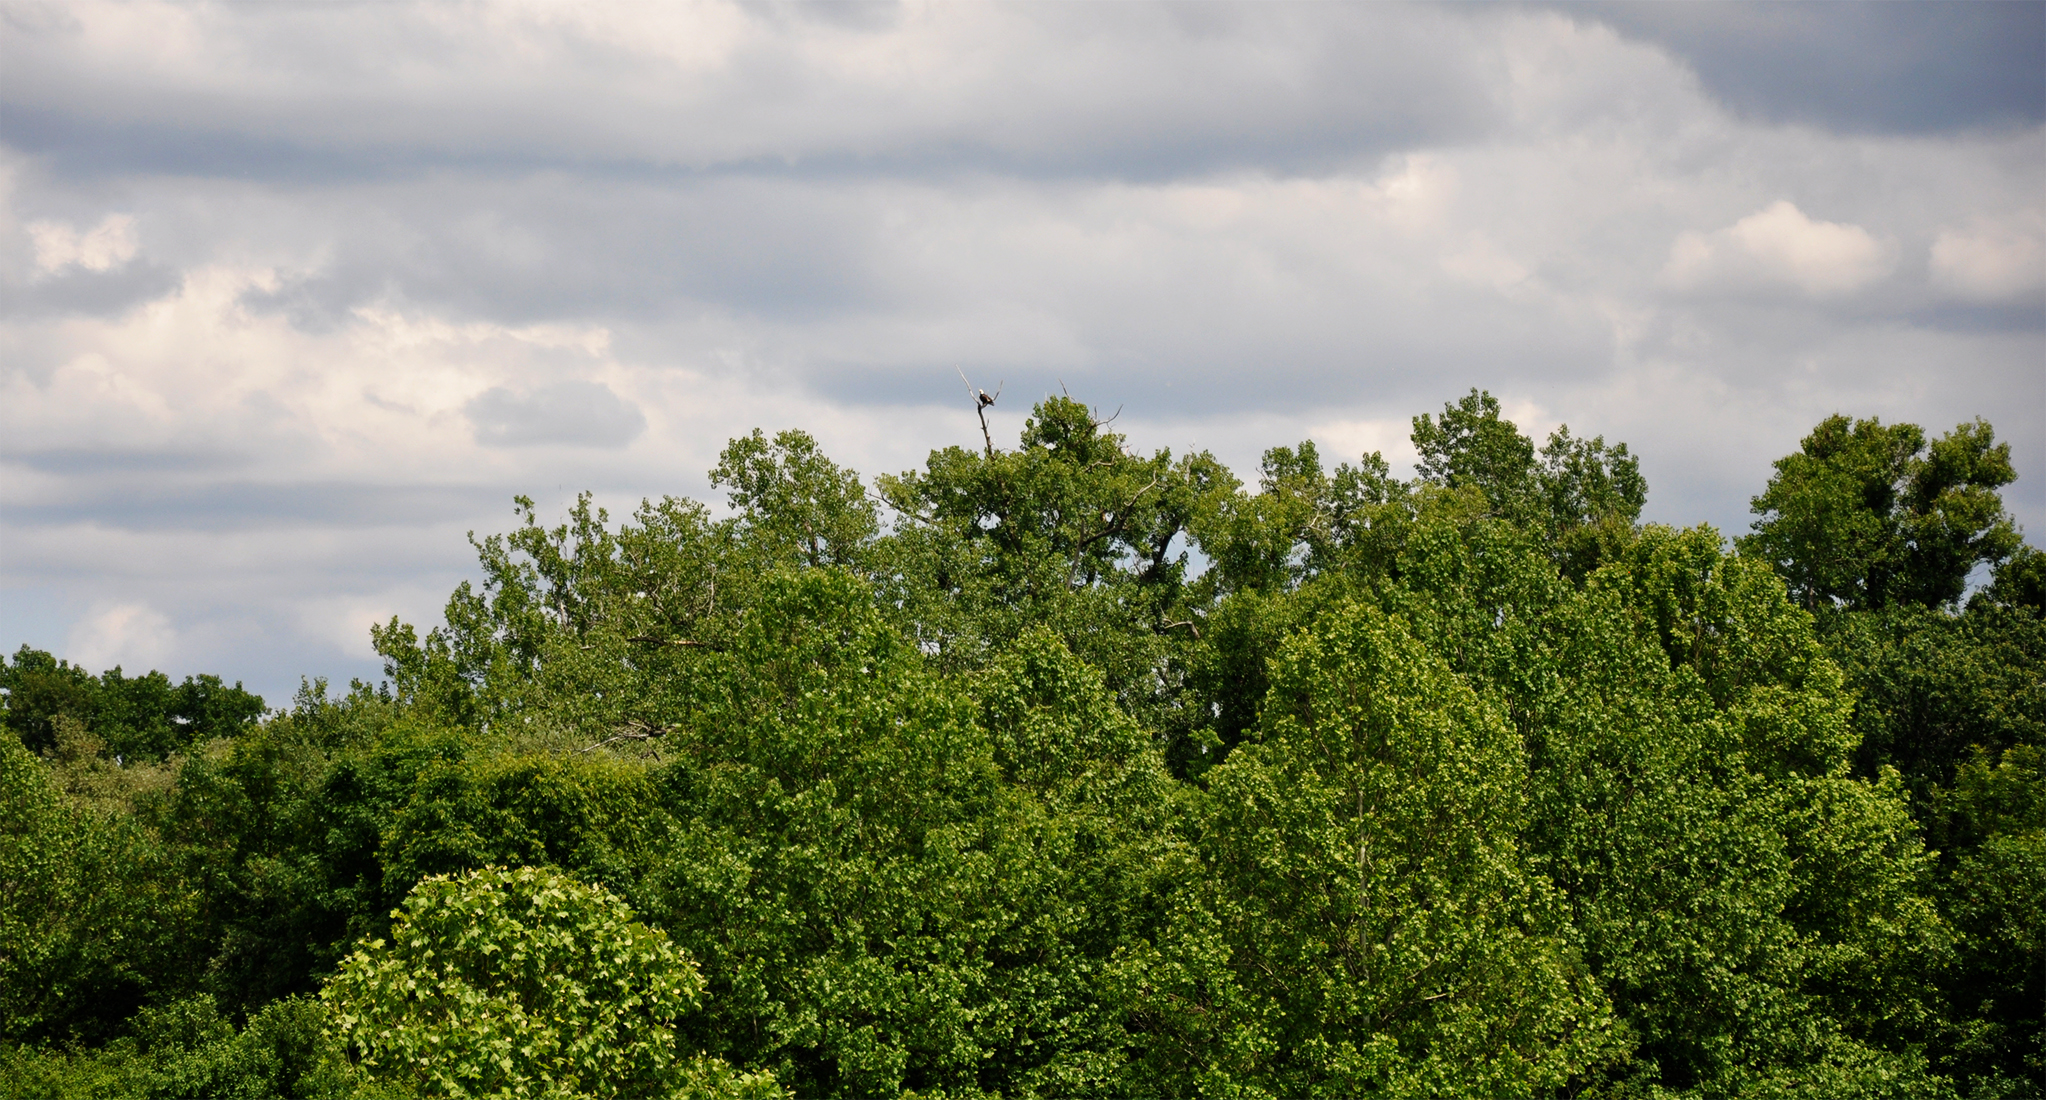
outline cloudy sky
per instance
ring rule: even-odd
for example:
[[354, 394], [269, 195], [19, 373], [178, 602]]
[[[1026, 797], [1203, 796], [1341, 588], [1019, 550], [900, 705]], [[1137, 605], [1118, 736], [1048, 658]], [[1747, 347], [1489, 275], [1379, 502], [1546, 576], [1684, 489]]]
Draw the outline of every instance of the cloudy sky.
[[1407, 419], [1475, 386], [1489, 388], [1531, 435], [1557, 425], [1628, 441], [1643, 457], [1653, 519], [1741, 530], [1772, 461], [1834, 411], [1946, 428], [1980, 414], [2015, 446], [2021, 479], [2006, 495], [2035, 544], [2046, 530], [2046, 7], [2036, 3], [1827, 5], [843, 4], [244, 4], [0, 2], [0, 644], [30, 643], [91, 666], [222, 672], [284, 703], [301, 675], [374, 676], [366, 626], [394, 613], [427, 624], [472, 560], [463, 532], [504, 530], [520, 491], [554, 515], [581, 488], [623, 512], [644, 495], [713, 496], [704, 474], [729, 435], [800, 426], [867, 475], [915, 466], [931, 448], [979, 439], [955, 370], [1004, 395], [994, 420], [1012, 438], [1032, 400], [1059, 387], [1109, 410], [1140, 446], [1210, 450], [1245, 473], [1265, 447], [1311, 437], [1335, 455], [1411, 460]]

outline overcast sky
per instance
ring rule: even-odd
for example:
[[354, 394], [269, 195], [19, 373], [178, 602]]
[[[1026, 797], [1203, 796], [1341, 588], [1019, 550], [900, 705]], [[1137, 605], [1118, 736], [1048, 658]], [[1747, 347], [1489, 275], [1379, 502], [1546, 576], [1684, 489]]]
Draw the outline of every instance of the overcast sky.
[[980, 435], [955, 371], [1004, 394], [994, 421], [1012, 440], [1033, 400], [1058, 387], [1111, 411], [1139, 446], [1210, 450], [1248, 476], [1263, 448], [1311, 437], [1333, 456], [1411, 460], [1407, 420], [1479, 385], [1537, 439], [1558, 423], [1632, 444], [1650, 482], [1649, 519], [1743, 531], [1771, 463], [1832, 412], [1947, 427], [1983, 415], [2014, 445], [2021, 479], [2005, 495], [2036, 545], [2046, 527], [2046, 6], [2035, 4], [1401, 6], [1389, 4], [108, 4], [0, 2], [0, 645], [32, 644], [90, 666], [225, 674], [284, 704], [301, 675], [376, 676], [366, 627], [395, 613], [426, 626], [474, 560], [463, 533], [505, 530], [521, 491], [553, 516], [581, 488], [620, 511], [663, 492], [715, 500], [704, 474], [729, 435], [798, 426], [871, 478]]

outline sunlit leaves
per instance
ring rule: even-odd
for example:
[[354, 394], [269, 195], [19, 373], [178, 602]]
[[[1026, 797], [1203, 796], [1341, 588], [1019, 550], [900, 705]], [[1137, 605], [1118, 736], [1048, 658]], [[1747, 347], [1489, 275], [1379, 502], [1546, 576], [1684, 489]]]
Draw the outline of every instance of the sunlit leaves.
[[707, 1073], [675, 1047], [673, 1026], [697, 1001], [703, 985], [692, 961], [663, 934], [639, 923], [628, 908], [606, 892], [545, 869], [489, 867], [462, 877], [426, 879], [411, 893], [387, 940], [372, 940], [347, 959], [323, 995], [335, 1012], [335, 1025], [374, 1077], [406, 1084], [421, 1096], [466, 1097], [643, 1096], [679, 1091]]

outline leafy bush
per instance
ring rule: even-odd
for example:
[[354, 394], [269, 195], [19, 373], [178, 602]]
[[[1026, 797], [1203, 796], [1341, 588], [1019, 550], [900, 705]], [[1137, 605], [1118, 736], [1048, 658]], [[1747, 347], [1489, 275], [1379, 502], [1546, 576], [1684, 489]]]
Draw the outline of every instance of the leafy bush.
[[684, 1057], [676, 1048], [672, 1025], [698, 999], [702, 984], [694, 963], [661, 932], [644, 927], [615, 896], [548, 869], [488, 867], [467, 875], [429, 877], [409, 895], [388, 940], [373, 939], [348, 958], [322, 995], [334, 1009], [337, 1029], [372, 1077], [426, 1097], [631, 1097], [677, 1095], [767, 1096], [779, 1093], [768, 1077], [734, 1075], [717, 1063]]
[[376, 1097], [342, 1056], [340, 1046], [328, 1029], [328, 1009], [315, 999], [293, 998], [271, 1003], [238, 1035], [209, 996], [202, 995], [136, 1014], [133, 1034], [96, 1049], [73, 1051], [20, 1048], [0, 1052], [0, 1096], [10, 1100], [332, 1100]]

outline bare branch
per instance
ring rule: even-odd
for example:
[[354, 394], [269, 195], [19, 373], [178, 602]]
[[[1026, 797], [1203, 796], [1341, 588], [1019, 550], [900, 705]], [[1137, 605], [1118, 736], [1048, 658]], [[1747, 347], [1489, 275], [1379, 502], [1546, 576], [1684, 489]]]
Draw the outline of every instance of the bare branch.
[[686, 639], [665, 639], [649, 635], [634, 635], [627, 638], [628, 641], [644, 644], [694, 648], [713, 648], [709, 643]]
[[[1105, 420], [1090, 420], [1091, 426], [1097, 429], [1111, 423], [1119, 417], [1123, 407], [1119, 405], [1115, 414]], [[1068, 401], [1072, 400], [1070, 393], [1062, 379], [1058, 379], [1061, 391]]]
[[605, 746], [622, 741], [646, 741], [661, 737], [670, 732], [671, 726], [652, 725], [635, 720], [628, 723], [627, 727], [615, 735], [581, 749], [579, 753], [588, 753]]
[[982, 426], [987, 456], [992, 459], [994, 455], [991, 433], [985, 415], [985, 410], [996, 403], [1005, 384], [1005, 380], [998, 383], [997, 392], [991, 396], [984, 390], [976, 389], [965, 377], [962, 369], [955, 367], [966, 386], [970, 397], [975, 403], [976, 412]]
[[1130, 510], [1142, 496], [1161, 484], [1161, 478], [1154, 477], [1147, 485], [1138, 490], [1121, 508], [1102, 514], [1107, 523], [1101, 530], [1078, 541], [1074, 547], [1072, 563], [1067, 583], [1070, 588], [1077, 580], [1082, 558], [1086, 547], [1099, 540], [1118, 531], [1126, 521]]

